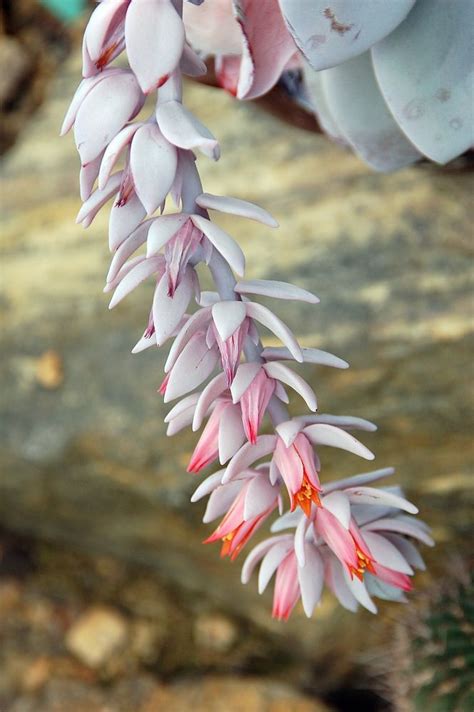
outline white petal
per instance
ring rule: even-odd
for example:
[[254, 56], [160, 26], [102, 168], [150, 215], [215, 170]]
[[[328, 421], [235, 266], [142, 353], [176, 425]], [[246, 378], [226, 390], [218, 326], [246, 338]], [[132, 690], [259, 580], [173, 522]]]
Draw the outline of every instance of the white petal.
[[302, 431], [303, 425], [296, 420], [290, 420], [279, 424], [275, 429], [278, 434], [281, 438], [287, 448], [291, 446], [295, 439], [297, 435]]
[[157, 346], [156, 342], [156, 338], [154, 334], [150, 336], [144, 334], [135, 345], [131, 351], [132, 354], [137, 354], [153, 346]]
[[134, 232], [146, 215], [146, 211], [144, 207], [136, 194], [132, 193], [125, 204], [121, 205], [115, 202], [110, 212], [109, 221], [109, 249], [114, 252], [124, 240]]
[[188, 76], [195, 77], [202, 76], [207, 73], [207, 67], [205, 63], [189, 45], [185, 44], [180, 64], [181, 71]]
[[223, 412], [220, 420], [218, 441], [219, 457], [220, 465], [225, 463], [236, 453], [246, 440], [245, 433], [242, 424], [241, 412], [239, 406], [230, 404]]
[[358, 602], [348, 587], [342, 566], [336, 558], [331, 553], [328, 559], [329, 580], [328, 584], [339, 602], [344, 608], [352, 612], [356, 611], [358, 607]]
[[263, 368], [270, 377], [278, 380], [286, 384], [295, 390], [305, 401], [309, 409], [313, 411], [317, 410], [317, 403], [316, 396], [313, 390], [305, 380], [288, 367], [278, 362], [265, 364]]
[[161, 130], [163, 134], [170, 143], [180, 148], [188, 150], [196, 148], [211, 159], [218, 160], [220, 156], [220, 150], [218, 142], [209, 130], [187, 109], [178, 101], [168, 101], [158, 105], [156, 112], [156, 117]]
[[254, 568], [258, 562], [266, 553], [270, 549], [275, 545], [285, 540], [290, 550], [292, 537], [287, 535], [281, 535], [283, 536], [269, 538], [263, 541], [255, 547], [254, 547], [245, 560], [242, 570], [241, 579], [242, 583], [245, 584], [249, 581]]
[[271, 529], [272, 532], [278, 532], [284, 530], [288, 528], [292, 528], [297, 527], [300, 521], [305, 518], [305, 516], [300, 509], [296, 509], [292, 512], [287, 512], [281, 516], [272, 524]]
[[260, 566], [258, 581], [258, 589], [259, 595], [263, 593], [276, 570], [291, 550], [291, 544], [287, 541], [281, 541], [274, 545], [265, 555]]
[[212, 317], [222, 341], [226, 341], [239, 328], [246, 317], [246, 307], [241, 301], [221, 301], [212, 306]]
[[141, 125], [137, 123], [126, 126], [114, 137], [107, 147], [104, 153], [101, 164], [98, 183], [99, 188], [103, 188], [107, 182], [121, 152], [131, 141], [136, 132]]
[[343, 570], [343, 575], [346, 583], [350, 591], [360, 604], [372, 613], [377, 614], [377, 608], [368, 593], [365, 584], [356, 577], [351, 578], [350, 575], [344, 567]]
[[160, 346], [171, 336], [184, 314], [192, 296], [193, 289], [191, 273], [187, 272], [175, 290], [173, 296], [168, 296], [168, 279], [164, 274], [155, 290], [153, 302], [153, 318], [155, 329], [157, 344]]
[[[302, 347], [303, 362], [308, 363], [312, 363], [324, 365], [342, 369], [348, 368], [349, 364], [345, 361], [334, 355], [322, 350]], [[267, 361], [272, 361], [291, 360], [293, 357], [287, 348], [277, 347], [266, 347], [262, 353], [262, 357]]]
[[197, 431], [200, 427], [210, 407], [227, 387], [225, 375], [226, 374], [220, 373], [212, 379], [199, 396], [197, 403], [192, 426], [192, 431]]
[[319, 602], [322, 594], [324, 581], [324, 568], [322, 560], [316, 548], [310, 544], [306, 544], [305, 549], [305, 555], [306, 561], [305, 566], [298, 566], [298, 577], [300, 588], [303, 608], [307, 617], [311, 617], [315, 607]]
[[364, 539], [367, 544], [372, 555], [377, 562], [388, 568], [401, 573], [412, 575], [414, 571], [397, 548], [382, 536], [376, 533], [364, 531]]
[[200, 395], [199, 393], [195, 393], [185, 397], [177, 403], [175, 405], [168, 413], [164, 419], [164, 423], [168, 423], [181, 414], [191, 408], [192, 408], [193, 412]]
[[101, 73], [89, 78], [83, 79], [79, 85], [74, 95], [65, 117], [61, 130], [60, 136], [65, 135], [73, 126], [79, 109], [84, 99], [91, 90], [94, 87], [100, 82], [116, 74], [120, 74], [121, 70], [116, 68], [108, 69]]
[[168, 0], [133, 0], [128, 9], [125, 26], [126, 46], [128, 59], [131, 67], [136, 75], [143, 91], [147, 94], [163, 84], [179, 63], [184, 48], [184, 26], [172, 3]]
[[225, 470], [219, 470], [206, 478], [206, 479], [202, 481], [196, 489], [191, 497], [191, 502], [195, 503], [204, 497], [208, 495], [215, 489], [220, 486], [221, 482], [222, 475]]
[[346, 529], [349, 529], [351, 517], [351, 510], [349, 498], [342, 492], [332, 492], [322, 498], [322, 506], [330, 511]]
[[346, 430], [358, 429], [369, 432], [373, 432], [377, 430], [377, 426], [372, 422], [362, 418], [351, 416], [340, 416], [328, 414], [320, 414], [316, 415], [299, 416], [298, 419], [307, 424], [327, 424], [336, 426], [341, 429]]
[[403, 591], [382, 581], [369, 573], [365, 575], [364, 580], [367, 589], [370, 595], [375, 596], [383, 600], [402, 602], [406, 602], [407, 599]]
[[287, 300], [296, 300], [315, 304], [319, 302], [319, 298], [307, 291], [294, 285], [284, 282], [269, 280], [253, 280], [239, 281], [233, 289], [240, 294], [253, 294]]
[[126, 296], [142, 282], [156, 272], [159, 271], [162, 266], [162, 262], [156, 258], [150, 258], [152, 259], [142, 261], [133, 268], [121, 281], [117, 287], [111, 300], [109, 305], [109, 309], [113, 308]]
[[170, 350], [164, 369], [165, 373], [168, 373], [173, 366], [182, 350], [194, 334], [204, 327], [210, 318], [210, 308], [202, 308], [190, 317], [188, 321], [184, 324], [173, 343]]
[[235, 481], [224, 486], [220, 486], [211, 493], [203, 518], [203, 523], [208, 523], [227, 512], [242, 488], [242, 481]]
[[147, 243], [147, 256], [155, 254], [169, 241], [188, 220], [188, 216], [181, 213], [161, 216], [154, 219], [149, 232]]
[[334, 447], [340, 448], [364, 458], [368, 460], [373, 460], [375, 456], [366, 447], [350, 434], [338, 428], [331, 425], [321, 424], [307, 426], [303, 431], [313, 443], [319, 445], [328, 445]]
[[264, 513], [275, 501], [278, 495], [276, 488], [271, 485], [267, 476], [262, 474], [253, 478], [248, 487], [246, 495], [243, 516], [245, 522]]
[[305, 543], [306, 533], [308, 526], [308, 519], [305, 517], [301, 518], [296, 527], [294, 538], [294, 544], [295, 552], [299, 567], [304, 567], [306, 562], [306, 556]]
[[148, 214], [152, 214], [164, 200], [171, 188], [176, 174], [177, 164], [177, 152], [175, 147], [167, 141], [160, 131], [157, 125], [153, 123], [148, 123], [137, 130], [132, 142], [130, 156], [130, 166], [136, 191]]
[[345, 490], [351, 502], [355, 504], [376, 504], [399, 508], [411, 514], [418, 514], [418, 508], [406, 499], [386, 491], [386, 490], [363, 486], [361, 487], [352, 487]]
[[132, 72], [123, 71], [106, 78], [95, 85], [86, 95], [77, 112], [74, 128], [77, 149], [81, 157], [81, 162], [85, 164], [96, 158], [106, 147], [127, 122], [134, 117], [141, 107], [143, 95], [141, 93], [135, 77]]
[[[85, 201], [90, 197], [93, 190], [93, 187], [99, 173], [99, 169], [103, 154], [101, 153], [91, 162], [81, 167], [80, 174], [80, 194], [81, 200]], [[103, 186], [105, 188], [105, 182]], [[99, 183], [99, 188], [101, 187]]]
[[209, 377], [215, 367], [218, 357], [216, 351], [208, 349], [203, 336], [195, 336], [185, 347], [177, 359], [170, 373], [170, 377], [167, 385], [164, 401], [168, 402], [185, 394], [193, 390]]
[[224, 483], [228, 482], [238, 476], [241, 471], [247, 468], [256, 461], [273, 452], [276, 442], [276, 435], [262, 435], [257, 437], [256, 444], [245, 443], [232, 459], [227, 467], [224, 475], [222, 481]]
[[238, 366], [235, 377], [231, 385], [230, 389], [233, 401], [235, 403], [239, 402], [242, 396], [251, 384], [259, 372], [262, 366], [256, 362], [249, 362], [247, 363], [243, 363]]
[[244, 275], [245, 267], [245, 258], [241, 249], [234, 239], [218, 226], [205, 218], [197, 215], [192, 215], [191, 218], [196, 227], [203, 232], [216, 249], [224, 258], [235, 272], [240, 276]]
[[363, 473], [325, 484], [323, 487], [323, 492], [326, 493], [336, 490], [354, 486], [362, 486], [386, 477], [393, 475], [395, 471], [395, 469], [391, 467], [378, 469], [370, 472]]
[[114, 254], [107, 276], [106, 281], [109, 282], [115, 278], [119, 271], [126, 261], [147, 239], [148, 231], [150, 227], [151, 221], [145, 221], [127, 238], [122, 242]]
[[472, 30], [474, 23], [474, 5], [471, 0], [458, 0], [448, 3], [444, 0], [417, 0], [415, 6], [407, 19], [389, 36], [372, 49], [374, 67], [378, 83], [390, 110], [400, 127], [418, 150], [432, 160], [443, 164], [466, 151], [474, 142], [473, 101], [473, 73]]
[[274, 333], [287, 347], [297, 362], [303, 362], [303, 356], [299, 345], [290, 329], [272, 312], [262, 305], [251, 302], [247, 302], [246, 307], [248, 316], [258, 321]]
[[208, 193], [203, 193], [196, 198], [196, 203], [201, 207], [208, 210], [215, 210], [225, 213], [243, 217], [257, 221], [274, 228], [278, 227], [278, 223], [269, 213], [259, 206], [247, 201], [230, 197], [213, 195]]
[[420, 554], [412, 542], [400, 535], [392, 533], [387, 535], [384, 531], [384, 538], [391, 542], [398, 549], [409, 564], [415, 568], [423, 571], [426, 570], [426, 566]]
[[434, 546], [434, 541], [419, 525], [418, 521], [409, 522], [397, 517], [392, 518], [385, 518], [374, 521], [364, 525], [363, 531], [366, 532], [374, 531], [393, 532], [410, 536], [421, 541], [428, 546]]
[[83, 223], [85, 227], [88, 227], [99, 211], [117, 191], [120, 186], [122, 178], [122, 172], [118, 172], [111, 177], [106, 187], [102, 190], [96, 189], [82, 206], [76, 218], [76, 223]]

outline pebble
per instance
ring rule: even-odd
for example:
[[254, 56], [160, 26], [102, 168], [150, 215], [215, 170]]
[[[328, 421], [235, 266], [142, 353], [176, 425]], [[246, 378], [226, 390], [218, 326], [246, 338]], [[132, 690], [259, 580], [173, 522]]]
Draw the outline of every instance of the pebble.
[[112, 608], [99, 606], [88, 609], [75, 623], [68, 632], [66, 638], [67, 649], [82, 662], [93, 669], [99, 669], [109, 662], [113, 656], [122, 650], [127, 642], [128, 634], [128, 626], [124, 617]]

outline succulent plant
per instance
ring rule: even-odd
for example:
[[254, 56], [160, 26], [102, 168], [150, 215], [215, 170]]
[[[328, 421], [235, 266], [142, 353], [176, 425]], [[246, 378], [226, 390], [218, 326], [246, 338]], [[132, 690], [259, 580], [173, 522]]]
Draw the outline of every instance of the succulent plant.
[[427, 590], [419, 602], [418, 607], [413, 607], [397, 625], [394, 645], [395, 651], [393, 658], [395, 662], [390, 679], [395, 712], [417, 712], [421, 710], [432, 712], [471, 712], [474, 708], [474, 573], [468, 573], [465, 566], [458, 565], [456, 571]]
[[302, 97], [314, 111], [324, 131], [335, 140], [352, 148], [364, 161], [377, 170], [391, 171], [425, 158], [443, 165], [467, 151], [474, 144], [472, 28], [474, 24], [474, 4], [469, 0], [370, 0], [262, 0], [258, 3], [247, 0], [206, 0], [200, 8], [186, 3], [185, 16], [190, 42], [201, 52], [215, 55], [218, 81], [240, 99], [249, 99], [262, 95], [274, 85], [284, 70], [301, 66], [305, 76], [306, 96]]

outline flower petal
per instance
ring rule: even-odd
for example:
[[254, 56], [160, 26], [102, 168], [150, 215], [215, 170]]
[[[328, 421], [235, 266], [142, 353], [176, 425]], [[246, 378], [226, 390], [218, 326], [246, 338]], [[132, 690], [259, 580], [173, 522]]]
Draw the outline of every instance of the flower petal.
[[376, 561], [386, 567], [398, 572], [413, 575], [414, 571], [398, 549], [390, 542], [380, 535], [372, 532], [365, 531], [363, 535], [364, 539], [369, 548], [372, 555]]
[[166, 275], [162, 277], [156, 288], [153, 301], [153, 319], [155, 328], [156, 338], [158, 346], [162, 345], [171, 335], [182, 318], [191, 299], [193, 292], [193, 285], [190, 271], [187, 271], [184, 277], [180, 282], [174, 292], [173, 296], [169, 296], [168, 291], [168, 281]]
[[269, 538], [261, 542], [256, 546], [252, 550], [247, 557], [243, 565], [241, 577], [242, 584], [246, 584], [249, 581], [254, 568], [260, 559], [275, 545], [283, 541], [287, 541], [288, 550], [291, 550], [292, 540], [293, 536], [287, 535], [281, 535], [281, 536]]
[[276, 379], [286, 384], [295, 390], [305, 401], [309, 409], [313, 411], [317, 410], [317, 403], [316, 396], [313, 390], [305, 380], [288, 367], [278, 362], [266, 364], [263, 367], [269, 377]]
[[220, 337], [224, 342], [237, 331], [246, 317], [246, 309], [244, 304], [239, 301], [221, 301], [212, 306], [212, 317]]
[[132, 291], [142, 282], [153, 274], [156, 273], [164, 272], [164, 268], [162, 259], [156, 258], [145, 259], [135, 266], [120, 282], [116, 289], [109, 305], [109, 309], [113, 308], [126, 296]]
[[315, 304], [320, 302], [319, 298], [307, 291], [294, 285], [284, 282], [269, 280], [260, 280], [239, 281], [233, 289], [239, 294], [253, 294], [287, 300], [296, 300]]
[[351, 510], [349, 498], [344, 492], [336, 491], [325, 495], [321, 500], [322, 506], [329, 510], [340, 522], [346, 529], [349, 529], [351, 518]]
[[229, 404], [222, 414], [220, 421], [218, 442], [219, 456], [219, 460], [221, 465], [227, 462], [240, 448], [246, 440], [239, 406], [231, 404]]
[[110, 282], [114, 279], [125, 262], [147, 239], [148, 232], [150, 228], [151, 220], [141, 223], [135, 231], [127, 238], [122, 242], [114, 254], [107, 276], [106, 282]]
[[247, 201], [239, 199], [224, 196], [220, 196], [207, 193], [203, 193], [196, 198], [196, 203], [201, 207], [208, 210], [213, 210], [258, 221], [270, 227], [277, 228], [278, 224], [274, 218], [265, 210], [259, 206]]
[[366, 447], [350, 434], [338, 428], [331, 425], [321, 424], [307, 426], [303, 431], [313, 443], [319, 445], [328, 445], [334, 447], [341, 448], [368, 460], [373, 460], [375, 456]]
[[265, 590], [268, 584], [278, 567], [291, 550], [291, 541], [283, 540], [277, 543], [265, 554], [260, 567], [258, 579], [258, 591], [261, 595]]
[[92, 194], [83, 204], [76, 218], [76, 223], [83, 223], [84, 227], [88, 227], [100, 210], [117, 191], [119, 189], [122, 179], [122, 172], [118, 172], [111, 176], [111, 178], [103, 190], [97, 189]]
[[203, 232], [212, 244], [228, 263], [233, 270], [241, 277], [245, 270], [245, 258], [241, 249], [232, 237], [214, 223], [201, 216], [196, 215], [192, 215], [191, 218], [196, 227]]
[[418, 508], [410, 502], [404, 498], [382, 489], [361, 486], [348, 488], [345, 491], [352, 503], [357, 504], [371, 504], [384, 505], [401, 509], [411, 514], [418, 514]]
[[214, 369], [217, 362], [218, 356], [215, 350], [209, 350], [206, 344], [205, 337], [200, 334], [195, 334], [186, 345], [178, 357], [170, 373], [165, 395], [165, 403], [188, 393], [200, 385], [203, 381], [207, 379]]
[[323, 488], [324, 493], [328, 493], [335, 490], [344, 489], [351, 486], [356, 487], [362, 486], [386, 477], [393, 475], [395, 471], [395, 469], [391, 467], [378, 469], [370, 472], [360, 474], [325, 484]]
[[180, 148], [189, 150], [198, 149], [205, 155], [214, 160], [218, 160], [220, 156], [220, 150], [218, 141], [208, 129], [187, 109], [178, 101], [168, 101], [157, 106], [156, 113], [156, 117], [161, 131], [168, 141], [172, 144]]
[[119, 195], [117, 200], [112, 207], [109, 218], [109, 249], [114, 252], [123, 242], [128, 237], [134, 232], [146, 215], [146, 210], [141, 202], [135, 192], [132, 192], [126, 200], [126, 202], [122, 202]]
[[140, 127], [135, 134], [132, 142], [130, 156], [130, 166], [136, 192], [145, 207], [148, 214], [152, 214], [166, 198], [175, 178], [177, 166], [177, 152], [175, 147], [167, 141], [156, 124], [149, 123]]
[[230, 389], [233, 401], [234, 403], [238, 403], [243, 394], [249, 387], [259, 372], [262, 366], [256, 362], [247, 362], [239, 365], [232, 383]]
[[257, 440], [255, 444], [248, 443], [244, 444], [234, 456], [228, 465], [221, 481], [225, 483], [237, 477], [241, 471], [246, 469], [255, 462], [265, 456], [273, 452], [277, 439], [275, 435], [262, 435], [257, 437]]
[[220, 373], [211, 380], [201, 393], [197, 402], [192, 425], [192, 430], [196, 431], [201, 427], [203, 420], [211, 406], [227, 387], [226, 383], [225, 374]]
[[301, 593], [301, 597], [304, 611], [307, 617], [310, 618], [315, 607], [319, 602], [322, 594], [324, 581], [324, 566], [320, 555], [315, 546], [306, 542], [305, 549], [305, 565], [298, 565], [298, 577]]
[[135, 74], [144, 93], [148, 94], [163, 84], [179, 63], [184, 47], [185, 36], [183, 23], [170, 0], [133, 0], [128, 10], [125, 25], [126, 49], [130, 65]]
[[116, 163], [122, 150], [130, 143], [134, 135], [140, 126], [139, 122], [124, 127], [111, 141], [107, 147], [104, 153], [101, 164], [98, 183], [99, 188], [103, 188], [107, 182], [110, 176], [110, 174]]
[[[301, 350], [304, 362], [324, 365], [342, 369], [348, 368], [349, 364], [345, 361], [334, 355], [328, 352], [317, 349], [307, 348], [303, 347]], [[262, 353], [262, 357], [267, 361], [293, 360], [293, 356], [287, 348], [281, 347], [266, 347]]]
[[252, 302], [247, 302], [246, 307], [248, 316], [258, 321], [274, 333], [287, 347], [295, 360], [299, 362], [303, 362], [303, 357], [301, 349], [296, 339], [290, 330], [276, 315], [265, 306]]

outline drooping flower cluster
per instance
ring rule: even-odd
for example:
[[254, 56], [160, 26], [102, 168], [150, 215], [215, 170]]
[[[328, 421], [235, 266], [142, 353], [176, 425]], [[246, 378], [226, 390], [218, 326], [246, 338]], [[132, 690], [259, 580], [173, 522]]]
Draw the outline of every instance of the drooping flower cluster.
[[[417, 512], [396, 489], [375, 489], [365, 485], [390, 471], [380, 471], [325, 486], [320, 483], [320, 447], [339, 447], [370, 461], [375, 456], [347, 431], [376, 429], [362, 418], [316, 414], [289, 419], [287, 387], [295, 391], [314, 414], [317, 410], [316, 396], [305, 380], [284, 362], [292, 360], [346, 369], [347, 362], [322, 350], [301, 347], [288, 327], [269, 309], [253, 299], [259, 296], [316, 303], [318, 299], [304, 289], [282, 282], [243, 279], [246, 259], [236, 241], [209, 218], [209, 210], [227, 213], [276, 227], [276, 222], [266, 211], [246, 201], [204, 193], [196, 166], [195, 149], [217, 161], [220, 149], [214, 136], [182, 105], [182, 75], [204, 72], [202, 61], [187, 44], [179, 0], [103, 0], [92, 15], [84, 37], [84, 76], [65, 119], [63, 132], [73, 127], [81, 162], [81, 195], [84, 202], [77, 219], [87, 228], [101, 208], [113, 197], [109, 226], [109, 245], [113, 255], [104, 291], [113, 292], [110, 308], [117, 304], [142, 282], [150, 278], [156, 286], [146, 328], [132, 352], [159, 346], [172, 339], [160, 390], [166, 402], [177, 401], [165, 418], [170, 436], [190, 425], [196, 432], [205, 424], [187, 469], [195, 474], [217, 461], [222, 468], [199, 484], [192, 501], [210, 495], [203, 521], [223, 518], [207, 542], [221, 541], [221, 553], [234, 559], [267, 518], [288, 499], [291, 510], [274, 523], [274, 531], [295, 526], [295, 534], [281, 534], [258, 545], [245, 561], [243, 582], [261, 558], [259, 586], [262, 591], [276, 571], [274, 616], [286, 619], [300, 596], [307, 616], [312, 614], [325, 582], [345, 607], [354, 610], [358, 602], [375, 611], [370, 594], [401, 601], [414, 567], [423, 565], [408, 537], [431, 543], [424, 525], [399, 512]], [[207, 264], [217, 291], [201, 292], [196, 266]], [[263, 349], [257, 325], [267, 327], [284, 346]], [[124, 49], [127, 53], [130, 69], [109, 66]], [[149, 117], [141, 118], [147, 95], [158, 93]], [[176, 207], [164, 215], [165, 204], [170, 195]], [[264, 421], [273, 427], [271, 434], [261, 434]], [[124, 168], [114, 170], [121, 159]]]

